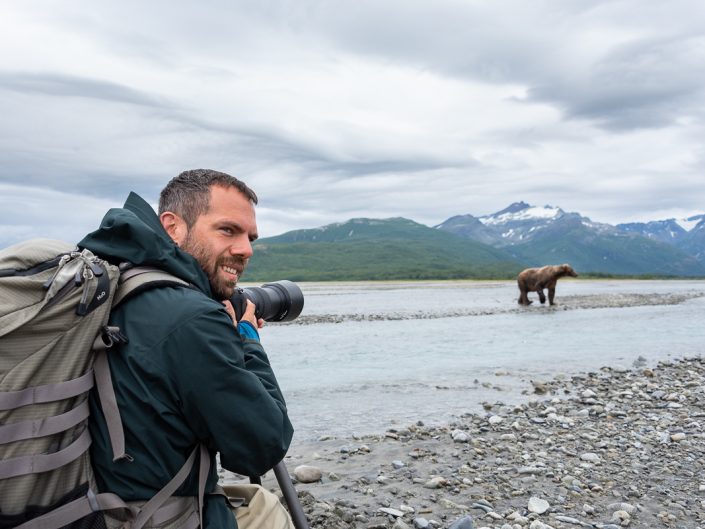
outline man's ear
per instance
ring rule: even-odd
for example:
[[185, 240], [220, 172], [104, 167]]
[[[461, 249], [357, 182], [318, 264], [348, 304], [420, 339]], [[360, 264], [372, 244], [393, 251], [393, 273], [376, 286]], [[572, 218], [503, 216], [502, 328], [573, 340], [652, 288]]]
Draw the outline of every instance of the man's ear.
[[178, 247], [184, 241], [188, 233], [188, 228], [185, 221], [178, 215], [170, 211], [166, 211], [159, 216], [160, 222], [167, 233], [176, 244]]

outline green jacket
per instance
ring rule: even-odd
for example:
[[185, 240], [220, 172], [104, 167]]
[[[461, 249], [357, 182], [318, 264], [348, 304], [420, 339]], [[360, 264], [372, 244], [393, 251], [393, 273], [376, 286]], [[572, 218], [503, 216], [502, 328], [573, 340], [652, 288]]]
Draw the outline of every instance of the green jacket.
[[[197, 443], [205, 443], [211, 453], [211, 469], [206, 491], [212, 491], [217, 481], [215, 454], [219, 453], [222, 467], [245, 476], [262, 475], [284, 458], [293, 434], [284, 399], [265, 353], [258, 340], [241, 337], [220, 301], [212, 299], [208, 278], [193, 257], [177, 247], [162, 227], [153, 209], [136, 194], [131, 193], [122, 209], [110, 209], [98, 229], [87, 236], [78, 244], [115, 264], [128, 261], [136, 265], [155, 266], [189, 282], [197, 288], [159, 287], [145, 291], [121, 304], [111, 315], [110, 324], [119, 326], [130, 342], [109, 353], [110, 369], [125, 432], [126, 452], [132, 458], [114, 462], [106, 425], [95, 394], [91, 394], [91, 457], [101, 492], [114, 492], [125, 500], [148, 500], [175, 475]], [[204, 524], [207, 529], [233, 529], [237, 524], [221, 496], [209, 496], [205, 511]], [[176, 495], [197, 495], [197, 466]]]

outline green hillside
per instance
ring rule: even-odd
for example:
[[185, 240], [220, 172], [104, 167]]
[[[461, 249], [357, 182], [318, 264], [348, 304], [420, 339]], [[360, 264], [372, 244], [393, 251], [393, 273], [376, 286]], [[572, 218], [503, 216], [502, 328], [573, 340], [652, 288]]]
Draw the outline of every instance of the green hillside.
[[252, 282], [288, 279], [295, 281], [431, 279], [507, 278], [515, 276], [523, 267], [505, 251], [472, 241], [401, 218], [388, 219], [356, 219], [315, 229], [293, 231], [276, 237], [258, 240], [254, 245], [254, 254], [243, 280]]

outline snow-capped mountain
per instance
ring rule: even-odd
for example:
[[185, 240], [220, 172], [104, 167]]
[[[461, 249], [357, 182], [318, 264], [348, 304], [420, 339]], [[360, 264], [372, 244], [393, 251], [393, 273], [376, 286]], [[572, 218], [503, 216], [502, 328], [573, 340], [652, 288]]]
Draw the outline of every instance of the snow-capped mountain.
[[705, 215], [698, 215], [682, 219], [671, 218], [671, 219], [652, 221], [644, 223], [628, 223], [618, 224], [617, 228], [624, 231], [638, 234], [652, 239], [657, 240], [671, 244], [677, 243], [687, 238], [694, 233], [705, 230]]
[[[649, 236], [636, 224], [627, 229], [597, 222], [573, 212], [565, 212], [559, 207], [549, 206], [533, 206], [523, 202], [517, 202], [498, 212], [483, 216], [461, 215], [449, 218], [434, 228], [446, 231], [509, 251], [516, 258], [536, 265], [569, 262], [576, 268], [586, 271], [624, 274], [643, 273], [682, 275], [702, 275], [705, 270], [705, 215], [690, 218], [680, 223], [674, 221], [659, 231], [655, 228], [657, 223], [648, 223], [654, 235]], [[661, 238], [672, 231], [679, 234], [678, 244]]]
[[674, 218], [643, 223], [632, 223], [618, 224], [617, 227], [625, 232], [636, 233], [653, 240], [657, 240], [674, 246], [694, 256], [701, 262], [705, 262], [705, 214], [681, 219]]
[[600, 233], [616, 233], [617, 229], [611, 225], [592, 222], [588, 217], [583, 217], [577, 213], [567, 213], [560, 208], [548, 205], [544, 206], [532, 206], [522, 201], [514, 203], [501, 211], [488, 215], [477, 217], [470, 215], [462, 215], [453, 217], [434, 227], [439, 229], [477, 240], [497, 247], [510, 246], [529, 242], [538, 237], [541, 238], [547, 235], [555, 235], [557, 231], [574, 228], [582, 225]]

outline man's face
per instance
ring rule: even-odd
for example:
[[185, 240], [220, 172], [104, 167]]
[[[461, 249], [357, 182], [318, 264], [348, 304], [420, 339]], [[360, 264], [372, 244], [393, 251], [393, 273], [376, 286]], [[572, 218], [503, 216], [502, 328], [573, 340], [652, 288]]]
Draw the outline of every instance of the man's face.
[[180, 244], [181, 248], [193, 256], [207, 274], [214, 297], [221, 300], [229, 299], [232, 295], [237, 283], [253, 253], [251, 243], [258, 237], [254, 206], [240, 191], [233, 187], [211, 186], [210, 191], [210, 208], [206, 213], [199, 216]]

